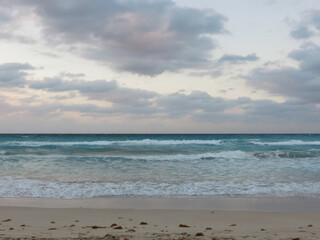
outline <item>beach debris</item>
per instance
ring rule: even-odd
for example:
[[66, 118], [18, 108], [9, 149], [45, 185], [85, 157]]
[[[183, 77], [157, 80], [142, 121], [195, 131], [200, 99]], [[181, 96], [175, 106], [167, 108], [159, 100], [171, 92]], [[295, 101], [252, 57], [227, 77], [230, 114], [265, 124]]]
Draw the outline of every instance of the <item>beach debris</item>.
[[21, 227], [25, 227], [27, 225], [23, 224], [21, 225], [19, 226]]
[[47, 230], [57, 230], [57, 228], [50, 228]]
[[123, 229], [122, 226], [117, 226], [112, 229]]
[[204, 230], [212, 230], [212, 228], [210, 227], [208, 227]]
[[3, 222], [10, 222], [12, 220], [10, 219], [6, 219], [6, 220], [1, 221]]
[[93, 229], [106, 228], [108, 227], [102, 226], [97, 226], [95, 225], [90, 227]]
[[137, 232], [133, 229], [129, 229], [125, 232]]
[[195, 234], [196, 237], [203, 236], [205, 235], [201, 232], [199, 232]]
[[231, 227], [237, 226], [237, 224], [230, 224], [232, 225], [228, 225]]
[[106, 238], [108, 240], [119, 240], [120, 238], [116, 236], [110, 234], [106, 234], [103, 238]]
[[112, 227], [112, 228], [118, 225], [119, 224], [114, 223], [109, 226]]
[[55, 224], [55, 221], [51, 221], [51, 224]]
[[140, 225], [148, 225], [148, 223], [146, 222], [140, 222]]
[[74, 227], [76, 225], [73, 224], [68, 227]]
[[260, 231], [266, 231], [266, 229], [261, 228]]
[[300, 238], [298, 237], [296, 238], [292, 238], [292, 240], [300, 240]]
[[179, 227], [184, 228], [188, 228], [191, 227], [185, 224], [179, 224]]
[[15, 229], [11, 227], [10, 229], [9, 227], [9, 230], [13, 230]]
[[309, 224], [308, 227], [313, 227], [313, 225], [311, 224]]

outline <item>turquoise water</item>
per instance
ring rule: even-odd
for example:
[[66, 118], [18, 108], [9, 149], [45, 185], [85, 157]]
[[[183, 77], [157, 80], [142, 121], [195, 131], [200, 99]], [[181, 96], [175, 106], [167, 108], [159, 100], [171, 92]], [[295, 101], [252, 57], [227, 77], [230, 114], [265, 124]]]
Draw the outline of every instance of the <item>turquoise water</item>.
[[0, 135], [0, 197], [39, 197], [62, 198], [88, 198], [110, 196], [251, 196], [257, 197], [270, 196], [282, 197], [293, 196], [320, 197], [320, 135], [314, 134], [308, 135]]

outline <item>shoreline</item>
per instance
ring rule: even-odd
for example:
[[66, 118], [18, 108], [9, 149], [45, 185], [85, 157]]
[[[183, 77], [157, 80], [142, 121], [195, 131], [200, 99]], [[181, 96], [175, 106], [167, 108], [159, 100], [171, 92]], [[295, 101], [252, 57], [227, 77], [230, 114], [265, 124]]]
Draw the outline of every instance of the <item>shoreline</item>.
[[314, 198], [301, 198], [294, 197], [286, 198], [282, 197], [280, 198], [274, 197], [270, 198], [240, 197], [104, 197], [102, 198], [80, 199], [65, 199], [43, 198], [0, 198], [0, 207], [20, 207], [43, 208], [77, 208], [100, 209], [138, 209], [142, 210], [146, 209], [159, 210], [166, 210], [170, 209], [179, 210], [209, 210], [232, 211], [249, 211], [272, 212], [313, 212], [320, 213], [320, 199]]
[[251, 240], [256, 239], [297, 240], [308, 239], [315, 240], [320, 238], [320, 199], [285, 199], [219, 198], [213, 198], [106, 198], [77, 200], [51, 199], [40, 199], [4, 198], [0, 199], [0, 239], [16, 239], [20, 238], [35, 239], [81, 239], [138, 240], [151, 239], [189, 240], [201, 239], [210, 240], [223, 240], [227, 239], [234, 240], [242, 239]]

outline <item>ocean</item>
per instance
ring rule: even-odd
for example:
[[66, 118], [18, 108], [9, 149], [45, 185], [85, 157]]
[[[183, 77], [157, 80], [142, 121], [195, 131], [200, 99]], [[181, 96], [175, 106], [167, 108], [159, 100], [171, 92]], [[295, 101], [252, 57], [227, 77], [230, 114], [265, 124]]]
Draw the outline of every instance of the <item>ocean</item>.
[[2, 134], [0, 138], [0, 197], [24, 197], [78, 199], [102, 197], [128, 197], [132, 196], [161, 197], [209, 197], [213, 196], [268, 197], [303, 197], [320, 198], [320, 135], [314, 134], [284, 135], [270, 134], [266, 135], [252, 134], [230, 134], [224, 135], [204, 134], [132, 135], [116, 135], [24, 134]]

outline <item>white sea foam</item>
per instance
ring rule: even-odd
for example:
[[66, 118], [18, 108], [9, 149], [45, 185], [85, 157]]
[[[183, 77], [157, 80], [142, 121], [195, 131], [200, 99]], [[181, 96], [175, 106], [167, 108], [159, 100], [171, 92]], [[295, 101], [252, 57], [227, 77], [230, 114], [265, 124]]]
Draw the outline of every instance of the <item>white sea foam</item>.
[[281, 146], [281, 145], [285, 146], [296, 145], [320, 145], [320, 141], [308, 141], [294, 140], [290, 140], [288, 141], [270, 142], [269, 142], [251, 141], [252, 144], [261, 145], [270, 145]]
[[226, 159], [242, 159], [246, 158], [250, 156], [252, 157], [254, 156], [250, 153], [238, 150], [236, 151], [228, 151], [216, 152], [212, 152], [197, 154], [180, 154], [164, 155], [160, 155], [138, 156], [116, 156], [122, 158], [136, 160], [151, 160], [149, 161], [159, 160], [166, 161], [164, 160], [171, 161], [181, 161], [192, 160], [213, 159], [219, 159], [217, 158]]
[[162, 182], [158, 183], [152, 182], [121, 182], [117, 183], [105, 182], [85, 182], [81, 183], [53, 182], [24, 179], [1, 179], [0, 193], [0, 197], [37, 197], [60, 198], [70, 199], [75, 198], [89, 198], [105, 196], [194, 196], [211, 196], [234, 195], [244, 195], [257, 196], [261, 195], [278, 196], [311, 196], [320, 197], [320, 185], [314, 182], [292, 183], [272, 183], [274, 182], [265, 183], [250, 181], [239, 183], [231, 181], [213, 181], [170, 183]]
[[130, 145], [179, 145], [194, 144], [199, 145], [203, 144], [208, 145], [220, 145], [222, 140], [160, 140], [144, 139], [142, 140], [135, 140], [113, 141], [82, 141], [74, 142], [76, 141], [64, 142], [57, 142], [51, 141], [53, 142], [39, 141], [12, 141], [3, 143], [0, 145], [9, 146], [25, 146], [30, 147], [51, 146], [77, 146], [81, 145], [96, 146], [120, 145], [125, 145], [123, 146]]

